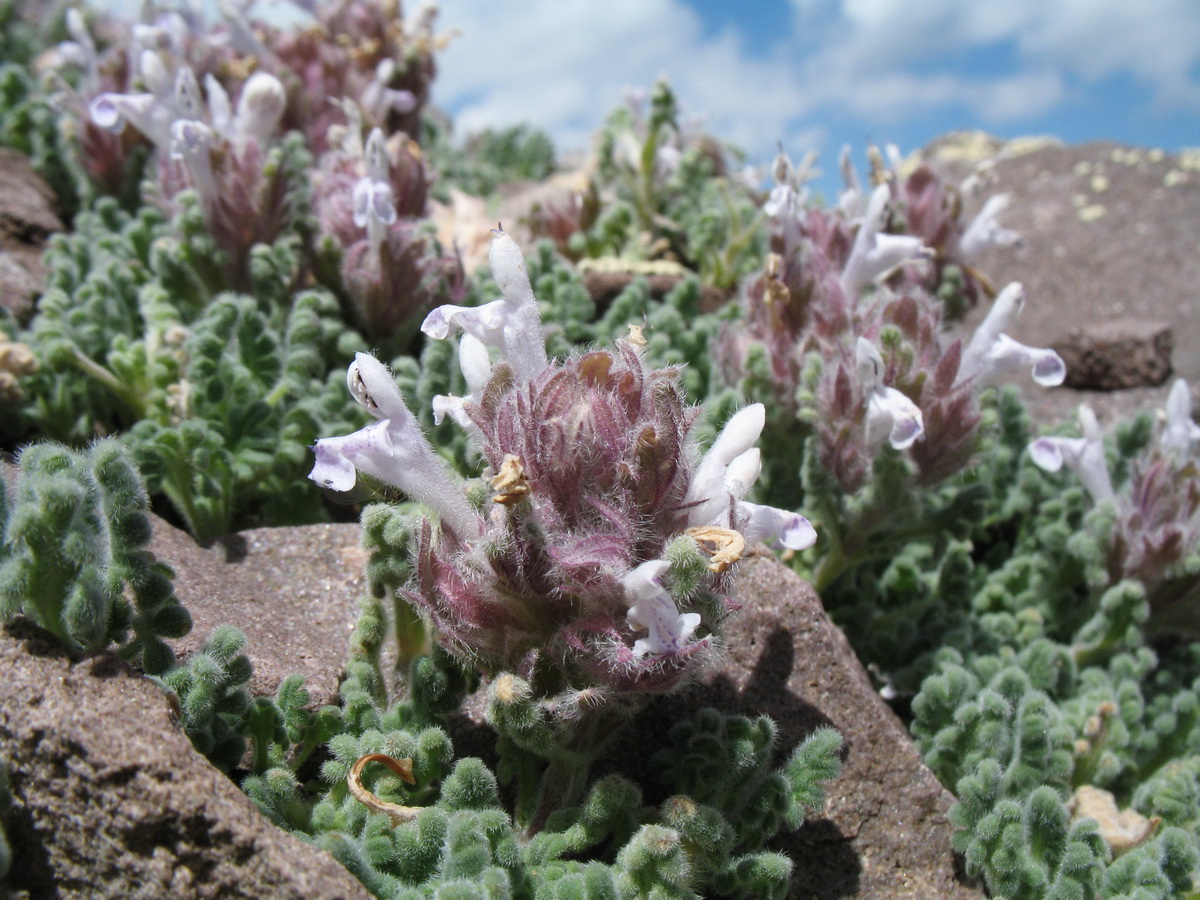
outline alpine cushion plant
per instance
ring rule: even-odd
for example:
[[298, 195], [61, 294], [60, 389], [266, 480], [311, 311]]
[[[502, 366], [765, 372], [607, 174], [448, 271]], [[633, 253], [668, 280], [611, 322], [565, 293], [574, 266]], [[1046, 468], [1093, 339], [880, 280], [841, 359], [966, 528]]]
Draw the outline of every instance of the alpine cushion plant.
[[[537, 306], [520, 251], [507, 233], [496, 231], [489, 260], [504, 298], [477, 308], [443, 306], [431, 312], [422, 328], [434, 338], [464, 329], [463, 369], [473, 390], [454, 408], [487, 470], [483, 479], [459, 483], [429, 444], [383, 363], [360, 352], [348, 372], [349, 391], [378, 421], [351, 435], [317, 441], [312, 479], [335, 491], [352, 488], [359, 472], [399, 487], [433, 513], [414, 526], [415, 565], [401, 594], [428, 618], [444, 647], [491, 678], [488, 717], [501, 734], [502, 774], [517, 781], [519, 824], [536, 833], [554, 810], [574, 803], [585, 789], [588, 770], [619, 726], [652, 696], [681, 686], [719, 654], [722, 621], [736, 606], [728, 596], [737, 561], [750, 541], [767, 540], [798, 551], [812, 544], [816, 533], [802, 516], [743, 500], [762, 468], [755, 444], [766, 416], [760, 404], [736, 413], [704, 455], [689, 433], [699, 411], [685, 403], [675, 369], [650, 370], [640, 356], [637, 332], [611, 350], [595, 350], [552, 361], [545, 352]], [[499, 350], [494, 362], [480, 351]]]

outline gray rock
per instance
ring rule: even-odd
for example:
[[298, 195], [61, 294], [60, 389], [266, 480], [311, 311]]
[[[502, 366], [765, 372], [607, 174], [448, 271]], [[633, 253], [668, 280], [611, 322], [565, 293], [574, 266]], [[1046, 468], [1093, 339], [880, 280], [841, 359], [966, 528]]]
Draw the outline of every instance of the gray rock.
[[81, 898], [304, 898], [369, 898], [366, 889], [328, 854], [271, 824], [236, 786], [197, 753], [181, 730], [164, 693], [111, 654], [102, 654], [72, 665], [37, 627], [22, 619], [0, 635], [0, 758], [7, 760], [15, 805], [5, 824], [15, 857], [8, 887], [32, 897]]
[[314, 706], [337, 702], [337, 686], [348, 655], [348, 640], [357, 617], [358, 602], [368, 591], [365, 575], [366, 553], [361, 548], [361, 527], [356, 524], [324, 524], [300, 527], [249, 530], [221, 540], [206, 549], [196, 545], [191, 536], [152, 515], [153, 537], [148, 549], [176, 571], [175, 593], [194, 618], [192, 632], [174, 643], [177, 655], [184, 659], [197, 650], [216, 625], [233, 624], [247, 635], [246, 653], [255, 668], [250, 690], [256, 695], [273, 695], [282, 679], [295, 672], [303, 673]]
[[1067, 365], [1066, 385], [1071, 388], [1109, 391], [1162, 385], [1172, 373], [1173, 331], [1168, 323], [1123, 317], [1116, 319], [1090, 322], [1075, 329], [1051, 344]]
[[34, 301], [41, 291], [46, 273], [41, 260], [41, 252], [49, 234], [63, 230], [63, 226], [53, 208], [54, 194], [32, 167], [24, 155], [12, 149], [0, 148], [0, 305], [8, 309], [22, 322], [32, 315]]

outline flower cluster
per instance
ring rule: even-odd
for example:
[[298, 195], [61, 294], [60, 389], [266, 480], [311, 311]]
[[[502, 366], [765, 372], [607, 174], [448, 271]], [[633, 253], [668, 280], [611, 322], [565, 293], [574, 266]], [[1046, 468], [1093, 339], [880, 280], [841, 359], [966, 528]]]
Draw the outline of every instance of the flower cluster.
[[[875, 145], [869, 146], [871, 199], [880, 186], [887, 186], [889, 203], [883, 230], [894, 236], [905, 236], [924, 247], [928, 264], [919, 268], [907, 267], [895, 276], [920, 285], [940, 297], [954, 316], [997, 292], [977, 266], [988, 249], [1018, 246], [1022, 240], [1017, 233], [1001, 225], [997, 218], [1007, 207], [1011, 198], [1005, 194], [990, 195], [971, 217], [965, 211], [987, 184], [989, 171], [984, 165], [957, 186], [948, 184], [925, 163], [918, 164], [905, 174], [899, 150], [889, 144], [882, 153]], [[851, 217], [860, 216], [867, 201], [847, 147], [842, 150], [840, 163], [845, 187], [838, 200], [841, 211]]]
[[362, 132], [362, 112], [356, 103], [344, 104], [349, 126], [334, 129], [338, 142], [323, 154], [314, 181], [314, 205], [321, 231], [317, 246], [318, 271], [323, 281], [348, 298], [355, 322], [368, 337], [381, 338], [401, 333], [400, 345], [406, 344], [420, 317], [438, 300], [458, 300], [465, 292], [463, 267], [457, 253], [442, 253], [426, 218], [431, 179], [420, 147], [402, 131], [387, 138], [380, 127], [372, 128], [364, 143]]
[[1148, 628], [1192, 634], [1200, 633], [1200, 619], [1197, 614], [1200, 597], [1200, 563], [1195, 550], [1200, 538], [1200, 478], [1195, 451], [1200, 429], [1192, 419], [1191, 393], [1185, 380], [1179, 378], [1170, 391], [1157, 442], [1151, 442], [1129, 462], [1128, 483], [1115, 490], [1099, 425], [1092, 410], [1084, 404], [1078, 411], [1080, 437], [1042, 436], [1028, 446], [1030, 458], [1041, 469], [1055, 473], [1065, 466], [1075, 474], [1096, 504], [1109, 503], [1116, 518], [1103, 542], [1107, 583], [1113, 586], [1128, 578], [1143, 584], [1151, 613]]
[[[250, 250], [257, 244], [272, 244], [288, 231], [303, 231], [302, 242], [309, 244], [308, 193], [315, 186], [317, 212], [323, 233], [314, 264], [320, 278], [358, 310], [360, 323], [372, 336], [383, 335], [433, 304], [426, 298], [456, 279], [456, 259], [442, 256], [431, 236], [420, 232], [415, 221], [424, 216], [429, 184], [415, 139], [420, 135], [420, 115], [433, 74], [433, 52], [444, 43], [432, 34], [432, 11], [406, 22], [396, 4], [331, 1], [313, 5], [311, 26], [284, 31], [248, 18], [236, 4], [222, 4], [222, 21], [212, 28], [190, 11], [148, 12], [101, 54], [80, 13], [71, 10], [66, 24], [73, 38], [59, 49], [63, 59], [84, 71], [76, 89], [64, 88], [65, 98], [81, 117], [82, 154], [101, 191], [117, 193], [119, 181], [129, 182], [141, 147], [149, 146], [157, 200], [174, 214], [184, 189], [195, 191], [207, 234], [223, 254], [227, 278], [239, 290], [249, 287]], [[314, 179], [310, 159], [288, 165], [270, 151], [293, 130], [303, 135], [292, 155], [320, 154]], [[339, 220], [342, 207], [352, 211], [353, 233]]]
[[[1024, 288], [1014, 283], [999, 293], [990, 312], [966, 346], [943, 337], [944, 305], [922, 274], [943, 252], [926, 244], [922, 234], [895, 234], [896, 177], [885, 178], [864, 196], [851, 169], [847, 169], [850, 185], [837, 211], [806, 209], [799, 202], [803, 181], [782, 151], [776, 165], [776, 187], [763, 207], [770, 220], [772, 250], [762, 275], [743, 289], [744, 321], [726, 328], [716, 352], [727, 379], [752, 393], [770, 392], [783, 429], [793, 429], [796, 419], [813, 422], [820, 439], [822, 464], [848, 492], [863, 486], [873, 460], [884, 443], [910, 454], [924, 483], [938, 482], [967, 464], [980, 418], [973, 393], [1015, 371], [1028, 369], [1038, 384], [1055, 386], [1065, 379], [1065, 366], [1055, 352], [1026, 347], [1006, 334], [1024, 302]], [[798, 485], [780, 485], [774, 477], [771, 489], [782, 488], [789, 500], [797, 498]]]
[[684, 402], [673, 370], [648, 370], [639, 353], [635, 335], [612, 351], [594, 350], [559, 362], [547, 360], [536, 303], [519, 249], [507, 234], [496, 232], [489, 261], [504, 297], [481, 307], [442, 306], [430, 313], [422, 328], [435, 339], [461, 328], [460, 357], [470, 392], [466, 397], [438, 397], [435, 409], [465, 426], [488, 467], [491, 493], [480, 509], [478, 492], [456, 483], [428, 443], [383, 364], [360, 352], [348, 374], [351, 393], [378, 421], [352, 435], [318, 441], [312, 479], [337, 491], [353, 486], [356, 470], [401, 488], [437, 514], [420, 528], [416, 580], [406, 594], [432, 621], [448, 646], [493, 673], [512, 672], [550, 687], [624, 692], [669, 690], [712, 653], [722, 618], [729, 612], [728, 571], [752, 541], [767, 540], [800, 550], [816, 538], [802, 517], [745, 500], [762, 466], [755, 444], [766, 417], [758, 403], [734, 415], [708, 452], [701, 457], [688, 433], [697, 412]]

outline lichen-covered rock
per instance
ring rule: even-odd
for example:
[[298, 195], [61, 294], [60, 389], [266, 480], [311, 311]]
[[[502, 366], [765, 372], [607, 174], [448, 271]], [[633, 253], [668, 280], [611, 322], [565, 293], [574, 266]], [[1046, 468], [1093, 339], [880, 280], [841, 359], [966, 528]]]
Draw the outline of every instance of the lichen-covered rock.
[[7, 887], [32, 897], [210, 898], [368, 898], [366, 889], [326, 853], [273, 826], [241, 791], [194, 750], [178, 724], [164, 692], [106, 652], [72, 665], [44, 632], [21, 620], [0, 635], [0, 760], [7, 760], [14, 805], [5, 825], [14, 856]]

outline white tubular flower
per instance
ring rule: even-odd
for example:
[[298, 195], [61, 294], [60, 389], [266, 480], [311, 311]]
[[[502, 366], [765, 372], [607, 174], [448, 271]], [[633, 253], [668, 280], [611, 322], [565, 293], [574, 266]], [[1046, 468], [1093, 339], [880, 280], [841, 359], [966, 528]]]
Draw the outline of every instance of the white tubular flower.
[[[691, 479], [685, 501], [688, 506], [688, 527], [696, 527], [711, 524], [728, 510], [730, 491], [725, 481], [731, 464], [753, 448], [759, 437], [765, 424], [765, 407], [759, 402], [739, 410], [729, 420], [696, 468]], [[734, 472], [743, 471], [740, 477], [745, 478], [744, 465]]]
[[228, 138], [232, 138], [234, 134], [234, 122], [232, 106], [228, 94], [220, 83], [211, 73], [206, 73], [204, 81], [204, 87], [209, 111], [209, 115], [213, 130], [217, 133]]
[[1066, 365], [1054, 350], [1028, 347], [1016, 341], [1004, 333], [1012, 324], [1023, 307], [1025, 299], [1024, 287], [1019, 283], [1013, 282], [1000, 292], [988, 314], [975, 332], [963, 355], [958, 380], [959, 384], [974, 378], [982, 385], [1028, 367], [1035, 382], [1046, 387], [1061, 385], [1066, 378]]
[[923, 245], [919, 237], [888, 234], [882, 231], [886, 220], [886, 208], [891, 194], [887, 184], [881, 184], [872, 191], [867, 210], [860, 224], [853, 247], [842, 274], [841, 284], [848, 297], [857, 296], [864, 287], [897, 266], [906, 262], [931, 258], [933, 251]]
[[502, 355], [510, 364], [517, 379], [525, 382], [545, 368], [548, 363], [541, 327], [540, 316], [521, 252], [511, 237], [500, 229], [495, 229], [489, 256], [493, 276], [503, 295], [503, 299], [476, 308], [446, 305], [434, 309], [423, 322], [421, 330], [432, 338], [444, 339], [453, 327], [460, 327], [489, 345], [500, 348]]
[[765, 424], [765, 406], [753, 403], [733, 415], [695, 469], [685, 501], [688, 506], [687, 527], [696, 528], [711, 525], [729, 529], [741, 523], [738, 529], [747, 542], [764, 541], [773, 547], [782, 546], [791, 549], [805, 549], [815, 541], [816, 535], [807, 519], [791, 512], [742, 500], [756, 483], [762, 468], [761, 451], [755, 446]]
[[655, 155], [655, 165], [656, 173], [662, 177], [668, 177], [676, 172], [681, 164], [683, 159], [682, 151], [678, 148], [670, 145], [665, 145], [658, 148]]
[[880, 387], [869, 397], [866, 426], [866, 441], [868, 446], [875, 447], [887, 440], [893, 448], [904, 451], [924, 435], [922, 412], [904, 393], [890, 387]]
[[[246, 81], [242, 88], [232, 126], [232, 133], [240, 149], [248, 139], [253, 139], [263, 148], [275, 133], [283, 114], [286, 104], [286, 93], [282, 82], [275, 76], [265, 72], [257, 72]], [[210, 106], [212, 97], [210, 92]]]
[[873, 449], [886, 441], [895, 449], [904, 451], [924, 435], [923, 415], [915, 403], [899, 390], [882, 384], [883, 362], [878, 350], [865, 338], [859, 337], [856, 346], [857, 370], [867, 406], [865, 439], [868, 447]]
[[491, 362], [486, 345], [470, 333], [464, 333], [459, 340], [459, 364], [467, 383], [468, 393], [463, 397], [448, 395], [437, 395], [431, 400], [435, 424], [440, 424], [447, 415], [475, 439], [482, 437], [480, 430], [465, 412], [464, 403], [476, 398], [486, 385], [491, 375]]
[[142, 81], [149, 91], [169, 106], [173, 103], [173, 94], [175, 83], [161, 56], [153, 50], [147, 49], [140, 52], [138, 58], [139, 70]]
[[660, 579], [670, 567], [666, 560], [656, 559], [642, 563], [622, 579], [626, 599], [630, 606], [627, 619], [634, 630], [648, 629], [647, 637], [637, 640], [633, 647], [634, 654], [640, 658], [649, 655], [662, 656], [677, 652], [683, 648], [700, 623], [701, 617], [695, 613], [680, 614], [669, 592], [662, 587]]
[[988, 250], [994, 247], [1005, 247], [1019, 245], [1023, 240], [1017, 232], [1004, 228], [995, 219], [1009, 204], [1011, 197], [1007, 194], [998, 194], [989, 198], [983, 207], [964, 232], [959, 240], [958, 255], [961, 261], [968, 264], [974, 263]]
[[1018, 342], [1005, 334], [1001, 334], [993, 342], [984, 354], [974, 362], [979, 366], [975, 376], [981, 385], [1023, 370], [1029, 370], [1035, 383], [1045, 387], [1054, 387], [1062, 384], [1066, 376], [1066, 364], [1053, 349], [1033, 348]]
[[170, 119], [157, 97], [151, 93], [135, 94], [123, 94], [106, 92], [98, 95], [89, 103], [89, 115], [94, 124], [107, 131], [117, 134], [121, 133], [127, 123], [131, 124], [156, 144], [166, 145], [169, 140]]
[[451, 305], [442, 305], [429, 312], [420, 329], [427, 335], [435, 339], [445, 339], [454, 329], [462, 329], [465, 334], [472, 336], [486, 345], [503, 347], [508, 305], [505, 300], [496, 300], [478, 307], [467, 307]]
[[1094, 414], [1090, 407], [1085, 404], [1079, 407], [1078, 417], [1083, 436], [1079, 438], [1043, 437], [1032, 442], [1029, 447], [1030, 456], [1036, 465], [1046, 471], [1057, 472], [1065, 464], [1073, 470], [1096, 501], [1112, 498], [1114, 494], [1107, 465], [1099, 427]]
[[774, 185], [763, 207], [764, 214], [788, 224], [801, 217], [809, 196], [806, 183], [815, 177], [813, 167], [817, 158], [817, 151], [809, 151], [798, 166], [794, 166], [784, 150], [781, 144], [773, 165]]
[[97, 50], [82, 14], [78, 9], [72, 7], [67, 10], [65, 16], [65, 25], [72, 40], [63, 42], [58, 45], [58, 51], [63, 60], [78, 66], [85, 71], [84, 79], [80, 87], [85, 94], [93, 93], [99, 82], [99, 66]]
[[762, 208], [764, 213], [770, 218], [779, 219], [789, 218], [798, 214], [802, 205], [802, 201], [791, 185], [786, 184], [776, 184], [771, 190]]
[[373, 79], [363, 91], [361, 99], [362, 105], [377, 121], [383, 121], [391, 110], [404, 115], [411, 112], [417, 107], [416, 97], [411, 91], [393, 89], [388, 86], [395, 72], [395, 60], [386, 57], [377, 65]]
[[138, 63], [141, 79], [148, 89], [148, 93], [128, 94], [109, 92], [99, 94], [89, 103], [89, 116], [99, 128], [118, 134], [130, 123], [160, 149], [168, 149], [171, 141], [171, 126], [176, 117], [172, 81], [160, 57], [149, 49], [140, 53]]
[[386, 367], [371, 355], [359, 352], [348, 369], [347, 382], [353, 398], [379, 420], [350, 435], [318, 440], [314, 447], [316, 462], [309, 476], [316, 483], [333, 490], [344, 491], [354, 487], [357, 471], [398, 487], [415, 499], [425, 503], [437, 513], [444, 526], [463, 537], [472, 537], [480, 531], [482, 522], [425, 438]]
[[210, 209], [217, 199], [218, 189], [213, 171], [210, 150], [214, 142], [213, 131], [201, 121], [194, 119], [176, 119], [171, 126], [170, 156], [186, 164], [193, 186], [205, 207]]
[[894, 143], [889, 143], [885, 145], [884, 151], [892, 177], [898, 180], [904, 164], [904, 159], [898, 146]]
[[204, 106], [200, 92], [199, 84], [192, 69], [185, 65], [177, 72], [174, 88], [174, 112], [177, 119], [200, 120], [204, 114]]
[[756, 447], [748, 450], [734, 458], [729, 464], [724, 474], [724, 486], [726, 491], [736, 499], [740, 500], [746, 496], [753, 487], [761, 473], [762, 466], [761, 451]]
[[817, 538], [816, 530], [804, 516], [769, 506], [740, 501], [738, 505], [738, 512], [746, 518], [746, 523], [742, 529], [742, 533], [747, 542], [763, 541], [776, 550], [779, 546], [796, 551], [806, 549], [814, 544]]
[[[218, 9], [227, 27], [227, 41], [232, 48], [238, 51], [240, 55], [259, 60], [271, 59], [274, 55], [259, 39], [250, 23], [238, 5], [227, 0], [219, 0]], [[244, 4], [247, 9], [252, 4]]]
[[388, 228], [397, 218], [392, 188], [388, 179], [389, 165], [383, 134], [378, 127], [371, 131], [364, 151], [366, 174], [356, 183], [353, 193], [353, 218], [356, 226], [366, 228], [372, 252], [378, 252]]
[[1166, 416], [1165, 426], [1160, 439], [1163, 447], [1186, 456], [1190, 455], [1193, 447], [1200, 439], [1200, 428], [1192, 419], [1192, 404], [1190, 390], [1184, 378], [1179, 378], [1173, 385], [1168, 397], [1165, 410]]

